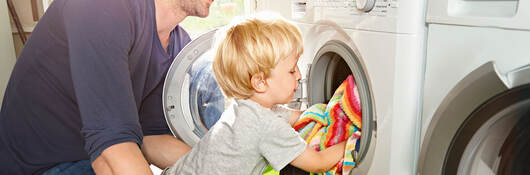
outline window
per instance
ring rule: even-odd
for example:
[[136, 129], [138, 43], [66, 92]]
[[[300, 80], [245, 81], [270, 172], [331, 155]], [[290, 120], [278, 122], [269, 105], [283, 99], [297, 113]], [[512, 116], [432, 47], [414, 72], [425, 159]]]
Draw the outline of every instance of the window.
[[249, 10], [244, 6], [246, 5], [245, 0], [215, 0], [211, 6], [209, 16], [205, 18], [193, 17], [188, 17], [182, 22], [179, 24], [191, 35], [189, 36], [193, 39], [197, 37], [201, 34], [209, 31], [215, 28], [218, 28], [228, 24], [232, 19], [233, 17], [248, 14]]

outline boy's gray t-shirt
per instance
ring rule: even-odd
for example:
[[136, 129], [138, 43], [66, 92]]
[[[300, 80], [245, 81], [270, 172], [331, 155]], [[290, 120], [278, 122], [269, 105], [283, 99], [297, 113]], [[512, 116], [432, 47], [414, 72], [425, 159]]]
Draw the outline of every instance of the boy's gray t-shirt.
[[302, 153], [306, 147], [306, 143], [289, 124], [286, 119], [288, 115], [285, 111], [267, 109], [255, 102], [250, 100], [234, 100], [230, 106], [225, 111], [219, 120], [201, 140], [194, 146], [192, 150], [180, 159], [172, 166], [165, 170], [163, 174], [195, 174], [199, 175], [208, 174], [261, 174], [266, 168], [268, 163], [276, 170], [278, 171], [288, 164]]

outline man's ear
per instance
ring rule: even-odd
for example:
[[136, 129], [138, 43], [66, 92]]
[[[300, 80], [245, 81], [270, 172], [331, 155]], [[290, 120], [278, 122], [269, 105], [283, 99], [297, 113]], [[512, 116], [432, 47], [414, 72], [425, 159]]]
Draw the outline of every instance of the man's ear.
[[265, 77], [263, 73], [259, 73], [254, 75], [251, 77], [251, 84], [254, 89], [257, 93], [262, 93], [266, 91], [268, 87], [266, 81]]

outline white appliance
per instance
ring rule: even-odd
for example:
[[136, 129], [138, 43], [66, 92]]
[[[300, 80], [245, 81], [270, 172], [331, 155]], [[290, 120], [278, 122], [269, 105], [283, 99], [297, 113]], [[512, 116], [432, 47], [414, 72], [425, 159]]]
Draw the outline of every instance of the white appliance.
[[530, 147], [530, 124], [529, 120], [530, 98], [530, 53], [529, 49], [530, 39], [530, 0], [430, 0], [428, 4], [427, 14], [428, 32], [425, 81], [424, 85], [422, 142], [418, 170], [421, 175], [442, 174], [460, 175], [475, 174], [485, 175], [494, 174], [529, 174]]
[[[304, 39], [304, 54], [300, 57], [299, 66], [304, 77], [293, 106], [304, 108], [315, 103], [327, 103], [336, 89], [348, 74], [353, 74], [359, 89], [363, 115], [362, 133], [360, 151], [354, 155], [358, 160], [358, 166], [351, 174], [415, 174], [418, 153], [420, 129], [419, 114], [420, 98], [424, 63], [423, 58], [425, 28], [424, 23], [424, 2], [420, 0], [401, 1], [389, 0], [376, 1], [372, 0], [346, 1], [301, 1], [270, 0], [253, 3], [256, 11], [268, 10], [279, 12], [296, 23], [301, 29]], [[163, 95], [167, 121], [172, 131], [190, 145], [194, 145], [207, 130], [212, 122], [209, 117], [200, 114], [219, 114], [225, 104], [216, 85], [209, 83], [213, 78], [197, 72], [203, 68], [208, 72], [208, 63], [211, 58], [210, 48], [214, 33], [210, 32], [191, 42], [176, 58], [168, 73]], [[205, 97], [215, 97], [212, 99], [205, 99]], [[203, 103], [209, 100], [213, 103]], [[217, 109], [210, 110], [201, 108]]]

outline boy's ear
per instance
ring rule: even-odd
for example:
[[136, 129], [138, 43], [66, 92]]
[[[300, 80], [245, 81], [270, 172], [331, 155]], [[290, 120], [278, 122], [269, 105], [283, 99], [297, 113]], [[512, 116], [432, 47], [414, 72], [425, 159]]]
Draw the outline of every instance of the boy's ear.
[[266, 78], [265, 80], [264, 75], [263, 73], [259, 73], [254, 75], [251, 77], [251, 84], [254, 89], [257, 93], [262, 93], [266, 91], [268, 87], [266, 83]]

